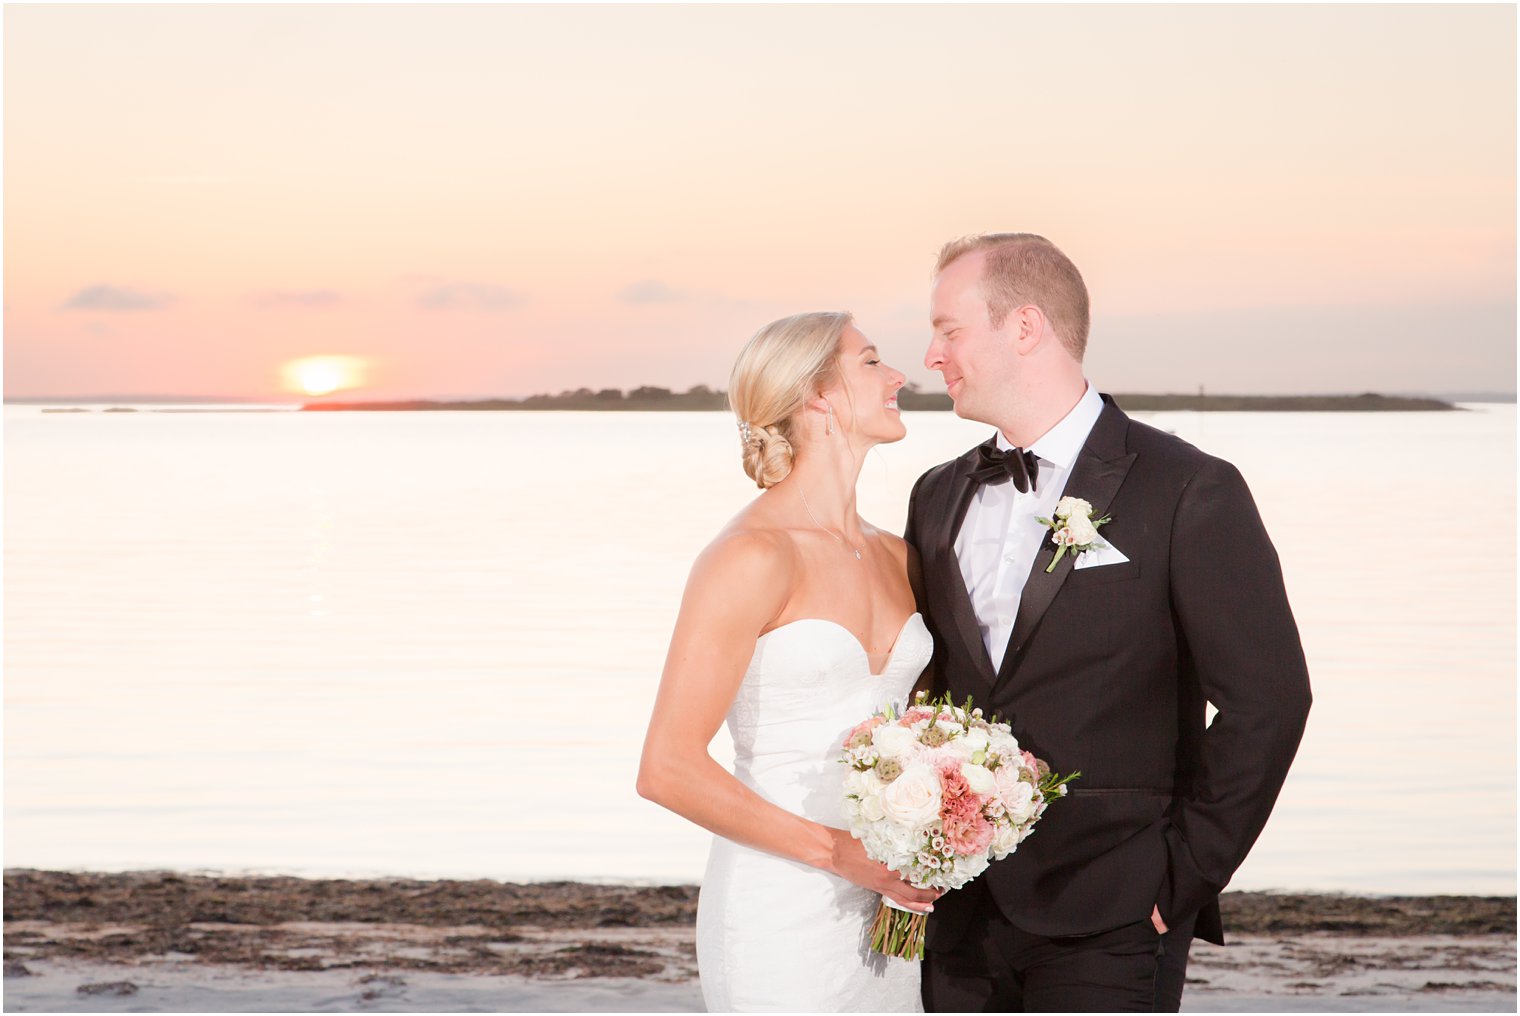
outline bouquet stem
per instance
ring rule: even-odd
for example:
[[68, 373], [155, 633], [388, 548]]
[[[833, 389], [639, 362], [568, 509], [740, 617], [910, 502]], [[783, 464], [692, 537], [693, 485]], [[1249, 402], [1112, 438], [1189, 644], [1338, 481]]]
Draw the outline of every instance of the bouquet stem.
[[870, 929], [871, 948], [881, 954], [911, 960], [922, 960], [927, 920], [926, 914], [909, 911], [895, 905], [883, 897]]

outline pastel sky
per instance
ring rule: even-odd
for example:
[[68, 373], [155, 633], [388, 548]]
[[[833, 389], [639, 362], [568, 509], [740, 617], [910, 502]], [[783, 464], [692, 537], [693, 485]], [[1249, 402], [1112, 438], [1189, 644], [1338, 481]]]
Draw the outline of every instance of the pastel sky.
[[932, 391], [943, 387], [923, 366], [929, 269], [942, 242], [973, 231], [1026, 230], [1050, 236], [1084, 271], [1095, 305], [1087, 373], [1106, 391], [1514, 391], [1516, 363], [1516, 15], [1514, 6], [310, 6], [34, 6], [4, 9], [4, 383], [7, 396], [113, 393], [279, 396], [286, 361], [319, 353], [364, 358], [368, 397], [515, 395], [582, 387], [724, 385], [736, 350], [760, 324], [798, 310], [849, 309], [891, 362]]

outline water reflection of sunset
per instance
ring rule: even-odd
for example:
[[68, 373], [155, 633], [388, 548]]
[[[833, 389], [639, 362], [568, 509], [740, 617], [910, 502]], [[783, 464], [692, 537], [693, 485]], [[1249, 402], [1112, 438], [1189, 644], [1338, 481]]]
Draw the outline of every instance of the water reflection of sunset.
[[310, 396], [320, 396], [344, 389], [349, 389], [362, 386], [367, 363], [362, 357], [325, 355], [301, 358], [288, 363], [283, 367], [284, 381], [287, 388]]

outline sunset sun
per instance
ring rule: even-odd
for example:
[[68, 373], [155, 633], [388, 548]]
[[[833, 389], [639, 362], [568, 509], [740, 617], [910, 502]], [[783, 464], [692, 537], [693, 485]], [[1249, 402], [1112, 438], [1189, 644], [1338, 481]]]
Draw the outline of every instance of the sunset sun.
[[319, 396], [362, 385], [365, 362], [362, 358], [350, 356], [313, 356], [290, 361], [283, 368], [286, 387], [309, 396]]

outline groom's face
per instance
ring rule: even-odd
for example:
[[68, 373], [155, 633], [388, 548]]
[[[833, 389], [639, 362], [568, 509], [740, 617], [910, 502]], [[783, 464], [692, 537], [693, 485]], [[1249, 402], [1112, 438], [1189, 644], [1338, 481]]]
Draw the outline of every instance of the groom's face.
[[1015, 390], [1014, 372], [1018, 365], [1011, 337], [991, 324], [981, 282], [985, 254], [975, 251], [952, 262], [936, 277], [931, 294], [932, 336], [923, 362], [928, 369], [941, 372], [958, 416], [982, 422], [995, 422], [990, 416], [1004, 406], [1010, 393]]

